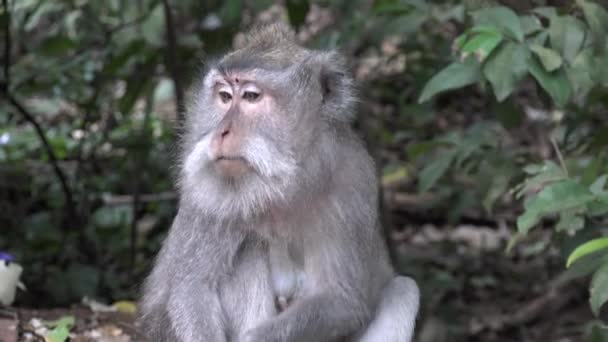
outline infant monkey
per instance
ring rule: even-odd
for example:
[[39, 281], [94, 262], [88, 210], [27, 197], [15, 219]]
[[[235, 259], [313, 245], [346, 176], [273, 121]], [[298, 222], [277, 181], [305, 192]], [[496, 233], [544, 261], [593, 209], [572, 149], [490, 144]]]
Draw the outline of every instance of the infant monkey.
[[373, 162], [351, 127], [356, 101], [352, 79], [341, 56], [333, 51], [316, 51], [299, 46], [289, 28], [276, 24], [251, 31], [244, 47], [228, 54], [211, 66], [193, 92], [187, 114], [179, 176], [180, 206], [172, 227], [144, 287], [139, 319], [143, 331], [151, 341], [256, 342], [329, 341], [378, 342], [410, 342], [419, 305], [419, 291], [413, 279], [394, 275], [379, 226], [377, 206], [377, 183]]

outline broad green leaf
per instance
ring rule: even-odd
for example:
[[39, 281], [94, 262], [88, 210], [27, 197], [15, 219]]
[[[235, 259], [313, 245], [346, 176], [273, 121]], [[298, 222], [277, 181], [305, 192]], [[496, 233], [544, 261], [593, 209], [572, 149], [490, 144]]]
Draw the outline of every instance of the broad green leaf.
[[524, 203], [525, 211], [517, 220], [518, 231], [524, 234], [528, 232], [540, 219], [544, 215], [558, 212], [583, 206], [595, 199], [595, 196], [586, 188], [582, 185], [572, 180], [564, 180], [550, 184], [545, 187], [537, 194], [529, 199]]
[[159, 4], [152, 10], [146, 18], [141, 24], [141, 29], [140, 33], [146, 41], [151, 45], [157, 47], [164, 47], [165, 43], [165, 15], [163, 6]]
[[585, 26], [581, 21], [571, 16], [554, 16], [551, 20], [549, 30], [551, 46], [561, 54], [567, 61], [572, 62], [579, 52], [583, 45], [585, 37]]
[[560, 69], [550, 73], [544, 69], [537, 60], [536, 58], [528, 58], [528, 69], [544, 90], [548, 93], [558, 106], [563, 107], [566, 105], [569, 99], [571, 91], [570, 85], [563, 69]]
[[63, 342], [68, 340], [69, 334], [70, 329], [74, 326], [75, 322], [75, 318], [72, 316], [65, 316], [55, 321], [48, 321], [42, 322], [48, 327], [52, 328], [45, 337], [45, 341], [52, 342]]
[[572, 94], [573, 100], [580, 104], [584, 104], [589, 93], [596, 83], [595, 78], [597, 75], [596, 65], [592, 50], [589, 48], [587, 49], [583, 49], [566, 70], [567, 75], [572, 87]]
[[418, 101], [420, 103], [424, 102], [440, 92], [463, 87], [478, 82], [480, 74], [478, 63], [472, 58], [468, 58], [461, 63], [459, 62], [455, 62], [446, 67], [429, 80], [423, 89]]
[[538, 193], [538, 196], [533, 203], [529, 203], [526, 207], [527, 210], [532, 210], [543, 213], [552, 213], [581, 206], [595, 199], [595, 196], [584, 186], [572, 180], [568, 179], [550, 184]]
[[504, 168], [496, 172], [492, 178], [491, 183], [483, 199], [482, 204], [483, 208], [488, 214], [492, 214], [492, 209], [497, 200], [506, 193], [509, 187], [509, 183], [513, 177], [513, 170], [509, 168]]
[[533, 33], [535, 33], [543, 29], [542, 23], [541, 22], [536, 16], [532, 15], [523, 15], [525, 16], [520, 16], [520, 19], [522, 30], [525, 36]]
[[606, 37], [608, 34], [608, 12], [606, 9], [599, 5], [590, 1], [582, 0], [577, 0], [577, 4], [582, 8], [585, 18], [594, 37], [594, 44], [597, 52], [606, 48]]
[[547, 30], [543, 30], [536, 33], [532, 34], [526, 38], [526, 43], [530, 45], [534, 44], [538, 45], [545, 46], [549, 36], [549, 34]]
[[598, 196], [598, 200], [593, 202], [588, 205], [588, 210], [587, 214], [592, 217], [597, 216], [603, 216], [608, 215], [608, 193], [604, 193]]
[[103, 228], [114, 228], [126, 225], [130, 223], [132, 219], [132, 210], [129, 206], [125, 205], [119, 205], [117, 206], [105, 206], [101, 207], [94, 212], [92, 216], [92, 221], [96, 227]]
[[566, 267], [568, 267], [577, 260], [590, 254], [608, 248], [608, 237], [603, 237], [605, 238], [600, 238], [589, 241], [577, 247], [569, 256], [566, 263]]
[[545, 70], [551, 72], [561, 67], [563, 61], [560, 55], [556, 51], [537, 44], [532, 44], [529, 48], [540, 60]]
[[483, 74], [491, 84], [496, 98], [500, 102], [507, 98], [515, 88], [517, 84], [525, 75], [527, 70], [527, 66], [526, 62], [528, 58], [528, 53], [524, 46], [520, 44], [511, 42], [506, 42], [498, 48], [496, 52], [487, 59], [483, 66]]
[[534, 211], [526, 211], [518, 217], [516, 222], [517, 228], [519, 233], [523, 235], [527, 234], [531, 228], [535, 226], [540, 220], [542, 216], [538, 212]]
[[43, 41], [39, 49], [41, 54], [49, 56], [54, 56], [63, 55], [67, 53], [74, 48], [75, 48], [76, 44], [75, 42], [66, 36], [54, 36]]
[[45, 341], [50, 342], [64, 342], [68, 340], [69, 334], [69, 329], [64, 326], [59, 326], [49, 331], [47, 335], [45, 337]]
[[600, 266], [608, 261], [608, 249], [601, 249], [593, 253], [588, 254], [579, 258], [576, 262], [572, 262], [565, 271], [560, 274], [555, 282], [559, 284], [568, 282], [574, 279], [590, 275], [592, 273], [597, 270]]
[[445, 173], [451, 164], [454, 159], [456, 155], [455, 150], [446, 150], [436, 156], [434, 160], [430, 163], [420, 172], [419, 177], [419, 192], [425, 192], [431, 189], [437, 182]]
[[475, 35], [464, 44], [460, 50], [464, 53], [474, 53], [478, 61], [482, 61], [499, 45], [503, 38], [502, 34], [496, 31], [494, 32], [482, 32]]
[[515, 12], [507, 7], [501, 6], [477, 10], [472, 15], [476, 25], [489, 25], [499, 27], [505, 34], [522, 43], [524, 36], [519, 18]]
[[604, 174], [599, 177], [591, 184], [589, 188], [592, 193], [598, 195], [602, 193], [605, 187], [606, 183], [608, 179], [608, 174]]
[[599, 268], [595, 273], [592, 278], [590, 288], [590, 301], [592, 312], [597, 316], [599, 315], [601, 307], [608, 299], [608, 262], [607, 262]]
[[55, 327], [59, 327], [61, 326], [70, 328], [75, 325], [75, 320], [74, 316], [73, 316], [67, 315], [69, 316], [64, 316], [56, 320], [50, 321], [43, 321], [43, 324], [48, 327], [54, 328]]
[[556, 231], [561, 232], [567, 232], [572, 234], [583, 228], [585, 223], [584, 218], [572, 211], [565, 211], [560, 214], [560, 218], [555, 228]]
[[557, 14], [557, 11], [555, 7], [540, 7], [533, 9], [532, 13], [538, 14], [538, 15], [543, 17], [549, 19], [553, 17]]
[[454, 40], [453, 45], [453, 49], [457, 50], [461, 50], [464, 44], [467, 40], [469, 38], [470, 32], [468, 31], [460, 35]]

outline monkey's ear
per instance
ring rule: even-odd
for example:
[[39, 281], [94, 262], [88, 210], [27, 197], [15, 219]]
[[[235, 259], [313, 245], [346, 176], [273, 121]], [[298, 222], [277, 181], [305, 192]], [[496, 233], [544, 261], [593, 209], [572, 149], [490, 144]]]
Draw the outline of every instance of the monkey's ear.
[[338, 53], [334, 51], [323, 53], [319, 56], [320, 67], [320, 71], [319, 75], [323, 98], [322, 111], [331, 119], [348, 122], [352, 121], [355, 115], [356, 93], [354, 82], [349, 70], [345, 59]]

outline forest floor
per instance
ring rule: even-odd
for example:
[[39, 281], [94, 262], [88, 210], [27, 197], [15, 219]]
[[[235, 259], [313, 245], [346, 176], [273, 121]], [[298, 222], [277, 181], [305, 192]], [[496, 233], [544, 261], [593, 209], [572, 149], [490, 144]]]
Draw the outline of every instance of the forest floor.
[[[395, 246], [397, 268], [417, 279], [422, 291], [422, 304], [417, 327], [417, 342], [476, 341], [496, 342], [519, 341], [526, 342], [539, 341], [572, 342], [585, 340], [585, 324], [593, 319], [587, 301], [588, 295], [586, 281], [562, 281], [563, 261], [541, 230], [532, 243], [525, 244], [508, 254], [504, 250], [510, 235], [509, 228], [461, 224], [457, 226], [409, 223], [397, 215], [398, 229], [390, 235]], [[69, 327], [70, 341], [126, 342], [143, 340], [136, 332], [133, 314], [100, 310], [90, 305], [79, 304], [69, 308], [55, 308], [46, 310], [21, 308], [0, 310], [0, 342], [31, 341], [63, 341], [62, 333], [52, 321], [72, 316], [75, 322]], [[54, 339], [48, 337], [54, 334], [60, 338]]]

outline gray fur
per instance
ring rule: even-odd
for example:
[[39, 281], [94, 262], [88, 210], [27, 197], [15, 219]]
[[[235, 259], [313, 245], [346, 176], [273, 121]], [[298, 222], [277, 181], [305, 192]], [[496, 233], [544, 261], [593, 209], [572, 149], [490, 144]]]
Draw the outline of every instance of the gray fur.
[[[179, 211], [144, 288], [139, 308], [142, 331], [153, 341], [283, 342], [300, 341], [357, 341], [362, 342], [409, 341], [413, 333], [419, 295], [415, 281], [394, 275], [380, 231], [377, 213], [377, 181], [372, 160], [350, 127], [356, 100], [353, 84], [343, 59], [337, 53], [308, 50], [297, 45], [291, 32], [283, 26], [276, 25], [253, 32], [243, 48], [227, 55], [211, 68], [192, 94], [187, 119], [187, 132], [183, 139], [179, 186], [181, 198]], [[229, 110], [218, 103], [214, 79], [251, 79], [273, 99], [258, 105], [234, 104]], [[240, 177], [225, 178], [215, 168], [210, 146], [218, 142], [228, 145], [218, 134], [220, 127], [229, 127], [239, 153], [253, 170]]]

